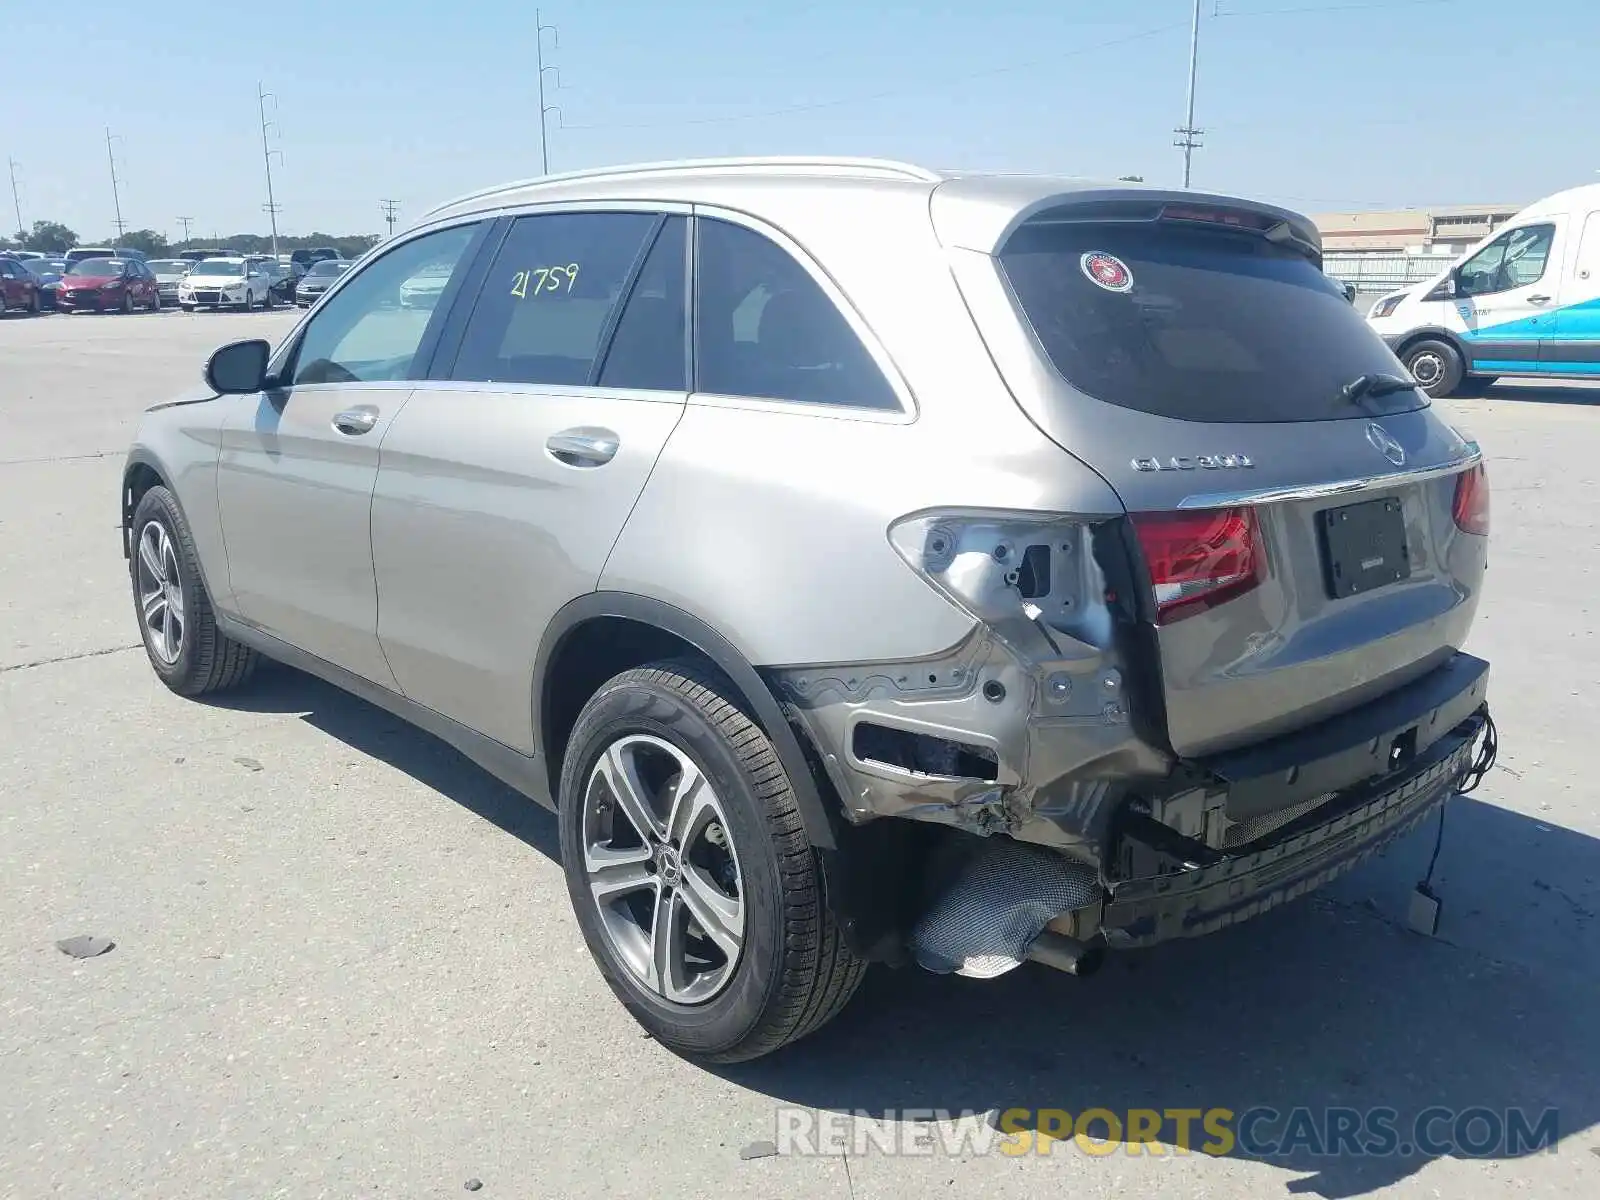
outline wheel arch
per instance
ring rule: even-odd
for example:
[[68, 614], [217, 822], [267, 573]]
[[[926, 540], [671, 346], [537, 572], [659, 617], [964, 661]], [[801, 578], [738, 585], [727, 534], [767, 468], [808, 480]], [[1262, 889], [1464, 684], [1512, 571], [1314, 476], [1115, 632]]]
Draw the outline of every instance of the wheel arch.
[[535, 738], [551, 776], [551, 795], [556, 798], [566, 739], [582, 706], [604, 680], [641, 663], [690, 651], [705, 659], [727, 677], [750, 714], [773, 744], [791, 783], [809, 841], [821, 851], [836, 849], [834, 819], [824, 801], [807, 749], [762, 675], [726, 636], [692, 613], [655, 598], [632, 593], [599, 590], [574, 599], [555, 614], [541, 640], [533, 672], [532, 713]]
[[141, 499], [154, 486], [163, 486], [172, 489], [168, 474], [153, 454], [137, 447], [129, 455], [124, 467], [121, 489], [122, 521], [122, 539], [124, 558], [131, 559], [132, 549], [131, 535], [133, 516]]

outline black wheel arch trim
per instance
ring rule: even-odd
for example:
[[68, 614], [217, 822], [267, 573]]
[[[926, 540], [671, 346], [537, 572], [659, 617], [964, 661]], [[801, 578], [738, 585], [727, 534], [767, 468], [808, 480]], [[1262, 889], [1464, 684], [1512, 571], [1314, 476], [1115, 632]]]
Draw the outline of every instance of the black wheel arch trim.
[[727, 638], [702, 619], [685, 610], [649, 596], [617, 591], [596, 591], [574, 599], [557, 612], [546, 628], [535, 662], [532, 703], [533, 725], [539, 751], [553, 763], [544, 728], [553, 681], [549, 668], [570, 636], [585, 624], [598, 619], [615, 618], [655, 627], [688, 643], [706, 657], [740, 690], [754, 717], [772, 743], [788, 775], [809, 841], [819, 850], [830, 851], [836, 848], [834, 827], [800, 738], [763, 676]]
[[1472, 357], [1469, 347], [1457, 333], [1443, 327], [1425, 326], [1407, 332], [1394, 342], [1394, 353], [1402, 357], [1407, 348], [1422, 340], [1435, 340], [1444, 342], [1453, 348], [1461, 360], [1463, 373], [1470, 373]]

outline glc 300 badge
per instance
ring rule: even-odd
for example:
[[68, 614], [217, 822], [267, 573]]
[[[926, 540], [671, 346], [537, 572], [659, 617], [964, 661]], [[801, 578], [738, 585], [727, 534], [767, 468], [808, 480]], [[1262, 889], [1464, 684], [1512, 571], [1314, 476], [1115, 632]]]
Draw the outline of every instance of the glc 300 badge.
[[1253, 460], [1245, 454], [1218, 454], [1220, 455], [1178, 456], [1164, 458], [1144, 457], [1132, 459], [1132, 467], [1141, 472], [1236, 469], [1253, 468]]

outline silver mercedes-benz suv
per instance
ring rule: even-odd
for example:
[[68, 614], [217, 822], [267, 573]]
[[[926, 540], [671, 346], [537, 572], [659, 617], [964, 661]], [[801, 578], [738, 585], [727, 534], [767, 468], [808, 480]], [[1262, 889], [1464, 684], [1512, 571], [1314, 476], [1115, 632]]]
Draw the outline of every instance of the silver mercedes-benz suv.
[[127, 463], [121, 506], [135, 607], [154, 671], [187, 696], [242, 684], [262, 654], [319, 675], [437, 735], [560, 815], [562, 860], [579, 924], [611, 988], [654, 1036], [680, 1051], [723, 1062], [765, 1054], [814, 1029], [842, 1008], [873, 960], [991, 976], [1030, 958], [1084, 974], [1108, 949], [1212, 932], [1320, 885], [1436, 812], [1491, 749], [1486, 663], [1462, 653], [1485, 573], [1489, 499], [1480, 449], [1444, 421], [1322, 270], [1318, 233], [1303, 216], [1234, 197], [1038, 177], [946, 174], [880, 161], [781, 159], [647, 165], [546, 177], [463, 196], [365, 257], [274, 348], [259, 340], [223, 346], [205, 366], [205, 390], [145, 415]]

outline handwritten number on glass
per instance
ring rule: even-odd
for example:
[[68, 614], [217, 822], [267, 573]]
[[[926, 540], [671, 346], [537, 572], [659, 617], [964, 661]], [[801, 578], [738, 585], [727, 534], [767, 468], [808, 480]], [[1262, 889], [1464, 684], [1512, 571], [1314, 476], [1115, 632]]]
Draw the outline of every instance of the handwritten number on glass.
[[530, 296], [537, 297], [548, 292], [570, 292], [578, 276], [580, 264], [570, 263], [564, 266], [543, 267], [515, 272], [511, 293], [515, 298], [526, 299]]

